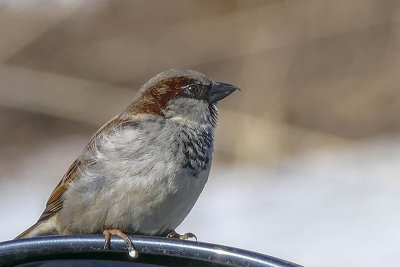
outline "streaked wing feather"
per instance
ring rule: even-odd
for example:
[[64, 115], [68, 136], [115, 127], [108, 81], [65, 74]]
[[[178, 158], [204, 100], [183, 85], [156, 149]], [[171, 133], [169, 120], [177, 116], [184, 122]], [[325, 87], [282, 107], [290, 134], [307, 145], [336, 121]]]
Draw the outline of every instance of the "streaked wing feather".
[[121, 119], [118, 115], [105, 124], [96, 132], [87, 145], [78, 159], [74, 161], [60, 182], [56, 187], [50, 196], [47, 202], [46, 207], [39, 219], [38, 222], [44, 221], [56, 214], [62, 207], [62, 195], [66, 192], [68, 188], [70, 183], [79, 178], [79, 175], [88, 163], [84, 156], [88, 153], [94, 153], [95, 140], [101, 135], [110, 133], [117, 125], [124, 126], [134, 121], [127, 119]]

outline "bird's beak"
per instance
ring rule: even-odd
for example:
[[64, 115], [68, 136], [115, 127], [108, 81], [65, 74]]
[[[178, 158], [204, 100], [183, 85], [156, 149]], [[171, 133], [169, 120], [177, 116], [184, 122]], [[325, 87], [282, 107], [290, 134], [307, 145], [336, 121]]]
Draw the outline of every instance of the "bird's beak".
[[230, 84], [219, 82], [213, 82], [213, 84], [211, 88], [209, 89], [208, 94], [208, 99], [209, 103], [214, 103], [226, 97], [232, 93], [237, 90], [240, 90], [240, 88]]

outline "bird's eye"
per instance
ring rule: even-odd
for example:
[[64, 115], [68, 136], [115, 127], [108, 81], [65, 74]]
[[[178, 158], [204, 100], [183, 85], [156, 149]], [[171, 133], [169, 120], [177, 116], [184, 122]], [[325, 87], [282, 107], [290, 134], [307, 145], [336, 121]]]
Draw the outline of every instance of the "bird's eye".
[[194, 95], [198, 94], [200, 90], [199, 85], [195, 84], [192, 84], [188, 86], [187, 90], [190, 95]]

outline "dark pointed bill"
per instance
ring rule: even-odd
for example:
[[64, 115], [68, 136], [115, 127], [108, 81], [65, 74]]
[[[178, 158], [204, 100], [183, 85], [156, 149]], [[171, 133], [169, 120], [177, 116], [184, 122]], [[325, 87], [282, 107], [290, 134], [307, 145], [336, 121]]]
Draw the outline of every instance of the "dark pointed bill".
[[209, 103], [214, 103], [226, 97], [232, 93], [237, 90], [240, 90], [240, 88], [230, 84], [219, 82], [213, 82], [213, 84], [211, 88], [209, 89], [208, 94], [208, 99]]

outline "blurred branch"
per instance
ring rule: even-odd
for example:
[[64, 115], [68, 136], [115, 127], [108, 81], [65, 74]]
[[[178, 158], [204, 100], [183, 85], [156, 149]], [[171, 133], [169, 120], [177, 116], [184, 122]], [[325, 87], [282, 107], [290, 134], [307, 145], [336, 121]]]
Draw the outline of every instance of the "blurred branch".
[[95, 125], [99, 125], [105, 122], [109, 118], [121, 112], [132, 100], [135, 95], [135, 91], [94, 82], [60, 75], [30, 70], [22, 68], [3, 65], [0, 64], [0, 105], [37, 113], [40, 113]]
[[17, 52], [28, 44], [33, 41], [44, 32], [48, 30], [61, 21], [84, 3], [80, 1], [70, 1], [63, 3], [63, 1], [53, 1], [31, 0], [29, 1], [8, 1], [4, 8], [0, 11], [0, 63]]

